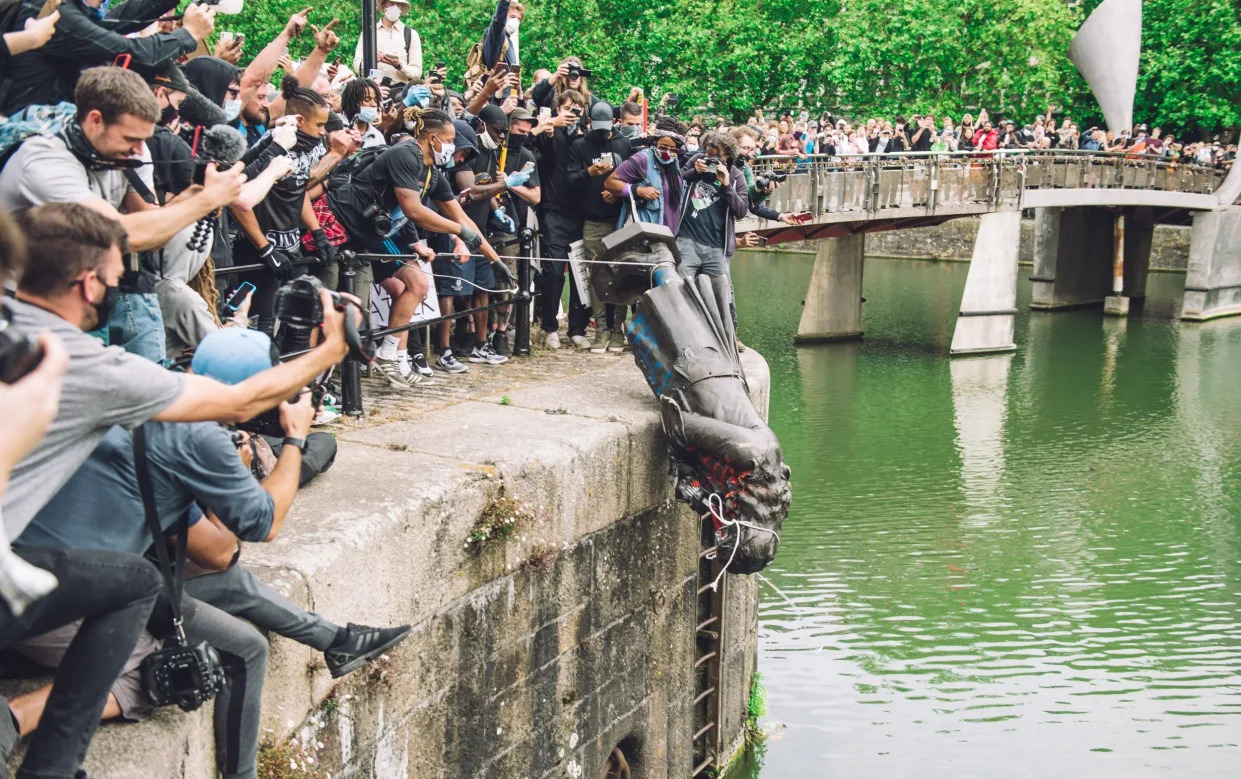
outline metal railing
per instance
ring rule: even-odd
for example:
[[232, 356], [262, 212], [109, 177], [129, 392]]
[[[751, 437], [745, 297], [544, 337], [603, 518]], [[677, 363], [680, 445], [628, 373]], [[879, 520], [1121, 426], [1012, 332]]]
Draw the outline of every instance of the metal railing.
[[1111, 153], [1068, 150], [998, 150], [985, 152], [921, 152], [875, 155], [810, 155], [806, 157], [768, 156], [756, 158], [753, 171], [759, 176], [775, 172], [788, 174], [788, 178], [768, 199], [766, 204], [781, 212], [811, 212], [814, 222], [881, 218], [885, 212], [914, 208], [929, 213], [980, 212], [1021, 208], [1024, 193], [1030, 189], [1063, 188], [1111, 190], [1128, 189], [1205, 194], [1213, 193], [1224, 181], [1228, 170], [1195, 164], [1176, 163], [1160, 158]]

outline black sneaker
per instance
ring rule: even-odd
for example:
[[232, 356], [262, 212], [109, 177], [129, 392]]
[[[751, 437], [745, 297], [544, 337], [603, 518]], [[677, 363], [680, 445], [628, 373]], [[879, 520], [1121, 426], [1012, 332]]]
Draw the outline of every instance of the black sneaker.
[[340, 678], [379, 656], [403, 640], [411, 630], [408, 625], [391, 628], [376, 628], [350, 623], [347, 627], [347, 637], [323, 653], [332, 678]]
[[428, 362], [426, 355], [422, 353], [417, 353], [411, 356], [411, 364], [414, 370], [423, 377], [429, 377], [433, 376], [433, 372]]
[[504, 357], [510, 357], [512, 354], [509, 343], [508, 335], [507, 331], [497, 331], [493, 332], [492, 343], [492, 349], [498, 355]]

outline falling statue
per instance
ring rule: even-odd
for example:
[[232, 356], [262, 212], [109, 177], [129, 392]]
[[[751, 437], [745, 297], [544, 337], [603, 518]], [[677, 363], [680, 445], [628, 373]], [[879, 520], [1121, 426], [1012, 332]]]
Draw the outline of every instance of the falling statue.
[[636, 312], [626, 330], [637, 364], [659, 401], [663, 427], [668, 440], [677, 497], [715, 524], [718, 552], [729, 573], [756, 573], [770, 564], [776, 555], [782, 523], [791, 505], [790, 473], [777, 438], [751, 403], [729, 311], [731, 292], [727, 277], [683, 279], [674, 269], [678, 254], [673, 234], [661, 224], [632, 223], [605, 238], [601, 262], [591, 265], [591, 285], [605, 302], [635, 306]]

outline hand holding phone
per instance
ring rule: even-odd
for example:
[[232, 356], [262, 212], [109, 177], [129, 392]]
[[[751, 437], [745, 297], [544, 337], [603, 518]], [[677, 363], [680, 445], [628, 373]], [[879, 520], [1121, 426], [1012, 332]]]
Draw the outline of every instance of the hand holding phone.
[[225, 303], [225, 307], [231, 311], [236, 312], [241, 308], [244, 303], [248, 309], [248, 299], [253, 292], [256, 291], [256, 286], [250, 282], [246, 281], [241, 283], [238, 287]]

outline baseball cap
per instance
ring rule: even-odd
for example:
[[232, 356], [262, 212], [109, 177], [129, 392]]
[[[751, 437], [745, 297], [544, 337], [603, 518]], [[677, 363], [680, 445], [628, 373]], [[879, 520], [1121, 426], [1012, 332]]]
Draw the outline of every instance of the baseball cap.
[[529, 110], [519, 106], [514, 109], [510, 114], [508, 118], [510, 125], [514, 121], [523, 121], [532, 122], [534, 121], [534, 117]]
[[174, 62], [169, 62], [161, 66], [153, 68], [134, 68], [146, 81], [152, 87], [161, 86], [167, 89], [184, 93], [188, 92], [192, 87], [180, 67]]
[[508, 119], [500, 107], [490, 102], [480, 110], [479, 118], [485, 125], [502, 130], [508, 127]]
[[193, 372], [227, 384], [237, 384], [277, 363], [270, 337], [258, 330], [228, 327], [212, 332], [201, 341], [195, 352], [191, 365]]
[[610, 130], [613, 126], [613, 110], [611, 106], [605, 102], [600, 101], [591, 106], [590, 111], [590, 125], [592, 130]]

